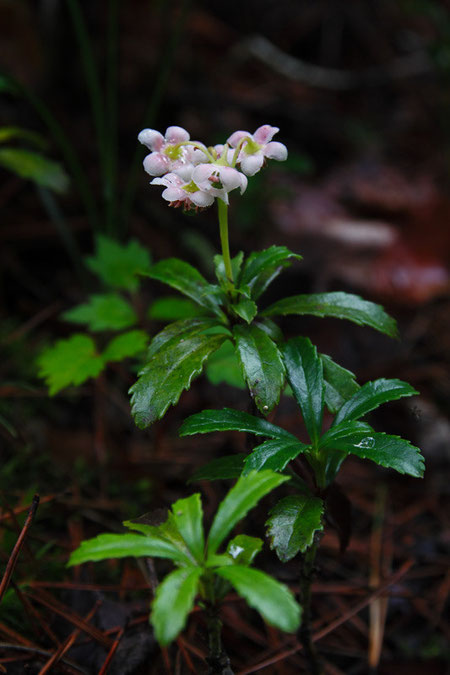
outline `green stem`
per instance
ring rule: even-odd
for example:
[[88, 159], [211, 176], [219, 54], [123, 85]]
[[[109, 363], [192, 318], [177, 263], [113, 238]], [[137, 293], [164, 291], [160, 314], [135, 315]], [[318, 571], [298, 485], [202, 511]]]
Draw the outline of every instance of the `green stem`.
[[308, 672], [312, 675], [322, 675], [322, 670], [316, 649], [312, 639], [311, 612], [311, 586], [315, 571], [315, 561], [317, 550], [320, 540], [320, 535], [316, 534], [313, 545], [307, 551], [303, 557], [300, 575], [300, 602], [303, 608], [302, 623], [298, 632], [298, 638], [303, 645], [305, 655], [308, 662]]
[[220, 236], [222, 252], [226, 275], [231, 285], [233, 285], [234, 281], [229, 247], [228, 226], [228, 205], [222, 200], [219, 197], [217, 200], [220, 231]]

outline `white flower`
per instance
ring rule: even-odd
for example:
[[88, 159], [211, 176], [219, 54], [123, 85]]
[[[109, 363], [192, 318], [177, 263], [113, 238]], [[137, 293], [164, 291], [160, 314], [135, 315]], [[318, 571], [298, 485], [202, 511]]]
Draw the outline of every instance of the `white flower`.
[[227, 204], [229, 203], [228, 197], [228, 193], [239, 187], [241, 195], [246, 190], [248, 182], [246, 176], [236, 169], [229, 166], [220, 165], [216, 163], [210, 163], [208, 164], [201, 164], [195, 167], [192, 173], [192, 181], [204, 192], [221, 199]]
[[182, 206], [187, 210], [197, 207], [204, 208], [212, 205], [214, 201], [214, 197], [210, 194], [198, 188], [192, 181], [188, 182], [184, 181], [180, 176], [174, 173], [168, 173], [161, 178], [154, 178], [151, 182], [152, 185], [162, 185], [166, 188], [162, 193], [162, 197], [169, 202], [171, 206], [177, 207]]
[[256, 130], [254, 134], [244, 131], [235, 131], [229, 138], [227, 142], [232, 148], [237, 148], [238, 144], [242, 144], [237, 161], [242, 171], [248, 176], [252, 176], [260, 170], [264, 163], [266, 158], [274, 159], [278, 161], [283, 161], [287, 159], [288, 152], [286, 146], [281, 143], [272, 141], [273, 136], [279, 131], [279, 128], [268, 125], [263, 125]]
[[145, 129], [139, 133], [138, 140], [153, 152], [146, 156], [143, 163], [145, 171], [152, 176], [161, 176], [169, 172], [178, 174], [184, 181], [189, 181], [193, 167], [206, 159], [206, 155], [199, 149], [187, 144], [190, 139], [189, 133], [183, 128], [176, 126], [167, 127], [164, 137], [160, 132], [153, 129]]

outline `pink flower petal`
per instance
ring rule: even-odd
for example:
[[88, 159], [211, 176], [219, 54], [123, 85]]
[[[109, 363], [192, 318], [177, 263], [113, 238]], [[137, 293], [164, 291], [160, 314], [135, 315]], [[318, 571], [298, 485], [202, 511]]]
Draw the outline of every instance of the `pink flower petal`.
[[287, 159], [288, 153], [286, 146], [284, 144], [277, 142], [269, 142], [265, 147], [263, 152], [266, 157], [280, 161], [284, 161]]
[[242, 172], [248, 176], [252, 176], [256, 174], [261, 168], [264, 162], [264, 156], [262, 152], [258, 152], [249, 156], [244, 152], [240, 161], [240, 167]]
[[227, 192], [231, 191], [241, 186], [241, 180], [239, 171], [231, 167], [224, 166], [219, 168], [219, 174], [220, 180], [224, 188]]
[[263, 145], [267, 144], [279, 130], [279, 128], [268, 125], [263, 125], [257, 129], [253, 135], [253, 140], [257, 143]]
[[187, 193], [180, 188], [176, 187], [167, 187], [162, 193], [162, 197], [169, 202], [182, 201], [186, 200], [188, 197]]
[[197, 206], [204, 208], [211, 206], [214, 202], [214, 197], [211, 195], [203, 191], [197, 191], [189, 195], [192, 202]]
[[177, 126], [171, 126], [166, 129], [165, 138], [168, 143], [172, 144], [176, 144], [182, 142], [187, 141], [191, 138], [189, 134], [184, 128]]
[[172, 172], [179, 176], [186, 183], [190, 182], [192, 174], [194, 168], [193, 164], [180, 161], [176, 161], [171, 165]]
[[232, 147], [236, 147], [241, 140], [246, 137], [250, 137], [251, 139], [252, 135], [249, 132], [240, 130], [235, 132], [228, 138], [227, 143]]
[[195, 167], [192, 173], [192, 180], [200, 187], [207, 181], [212, 174], [214, 170], [213, 165], [209, 164], [200, 164]]
[[145, 157], [143, 164], [145, 171], [152, 176], [158, 176], [162, 175], [168, 171], [170, 167], [170, 161], [168, 157], [158, 152], [153, 152]]
[[155, 151], [159, 151], [162, 147], [164, 143], [164, 138], [161, 133], [153, 129], [146, 128], [139, 133], [138, 137], [138, 141], [142, 144], [146, 145], [150, 150]]

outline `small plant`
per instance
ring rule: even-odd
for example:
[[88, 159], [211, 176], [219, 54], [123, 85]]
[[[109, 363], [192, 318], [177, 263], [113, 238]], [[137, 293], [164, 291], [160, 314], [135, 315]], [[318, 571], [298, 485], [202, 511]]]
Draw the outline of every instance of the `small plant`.
[[[86, 259], [86, 265], [98, 278], [106, 291], [90, 295], [85, 302], [63, 313], [62, 317], [65, 321], [87, 327], [89, 333], [76, 333], [65, 339], [60, 340], [43, 350], [38, 359], [39, 373], [45, 380], [51, 396], [69, 385], [80, 385], [90, 378], [98, 376], [110, 362], [118, 362], [130, 357], [140, 357], [145, 351], [148, 341], [147, 334], [137, 327], [139, 319], [133, 303], [139, 288], [139, 273], [148, 269], [151, 261], [149, 253], [135, 240], [130, 240], [125, 247], [102, 234], [97, 237], [97, 250], [95, 255]], [[111, 339], [111, 333], [118, 333]]]
[[[217, 203], [221, 254], [214, 257], [216, 282], [212, 283], [188, 263], [173, 257], [150, 266], [141, 264], [133, 271], [161, 282], [187, 296], [181, 304], [172, 298], [156, 301], [149, 315], [172, 321], [152, 338], [136, 383], [130, 388], [132, 411], [137, 425], [144, 429], [163, 417], [214, 354], [237, 360], [257, 415], [229, 409], [203, 411], [185, 420], [181, 435], [236, 430], [266, 439], [249, 453], [220, 458], [197, 471], [195, 479], [239, 478], [235, 486], [221, 502], [205, 545], [199, 495], [175, 503], [167, 521], [158, 526], [137, 522], [125, 524], [142, 534], [104, 535], [82, 544], [72, 557], [70, 564], [132, 554], [171, 558], [179, 568], [167, 577], [156, 592], [151, 619], [160, 643], [168, 644], [182, 629], [197, 594], [206, 608], [210, 638], [210, 672], [230, 672], [218, 639], [217, 606], [230, 584], [273, 625], [292, 632], [299, 624], [299, 609], [286, 589], [268, 576], [249, 567], [262, 542], [242, 535], [231, 541], [225, 554], [216, 552], [237, 521], [266, 493], [289, 479], [296, 492], [283, 496], [268, 515], [267, 535], [280, 560], [286, 562], [301, 553], [299, 596], [303, 606], [303, 621], [298, 637], [303, 643], [311, 674], [318, 675], [322, 670], [311, 638], [310, 599], [315, 556], [326, 517], [332, 515], [329, 504], [334, 479], [349, 453], [418, 478], [425, 471], [420, 451], [402, 438], [375, 431], [363, 418], [381, 404], [418, 393], [408, 384], [397, 379], [381, 379], [359, 386], [354, 374], [320, 353], [306, 336], [286, 340], [272, 317], [292, 314], [342, 318], [393, 337], [397, 335], [396, 323], [380, 306], [353, 294], [339, 292], [292, 295], [260, 309], [260, 298], [281, 271], [302, 257], [279, 245], [244, 256], [243, 251], [231, 258], [228, 237], [228, 195], [237, 189], [243, 194], [249, 180], [271, 159], [282, 161], [287, 158], [287, 147], [271, 139], [279, 129], [264, 124], [253, 133], [237, 131], [224, 144], [211, 147], [190, 139], [188, 132], [180, 127], [169, 127], [164, 135], [150, 128], [141, 132], [138, 139], [152, 151], [144, 160], [144, 168], [153, 178], [151, 184], [164, 186], [162, 196], [171, 206], [197, 211]], [[300, 407], [309, 442], [302, 442], [293, 434], [265, 419], [278, 403], [287, 383]], [[131, 324], [117, 324], [115, 308], [93, 296], [88, 303], [70, 311], [65, 318], [87, 324], [93, 330], [129, 328]], [[42, 372], [51, 383], [60, 366], [52, 351], [41, 359]], [[335, 417], [328, 429], [324, 424], [325, 408]], [[97, 362], [102, 368], [110, 345]], [[90, 265], [101, 273], [101, 264]], [[63, 386], [58, 380], [53, 391]]]
[[210, 666], [213, 673], [220, 672], [230, 665], [221, 645], [220, 603], [232, 587], [269, 623], [285, 631], [294, 632], [299, 627], [301, 610], [288, 588], [263, 572], [249, 567], [264, 544], [261, 539], [241, 534], [229, 541], [225, 552], [217, 553], [234, 527], [258, 501], [289, 478], [268, 470], [242, 476], [221, 502], [206, 538], [204, 531], [201, 499], [198, 493], [174, 503], [166, 521], [156, 526], [145, 523], [145, 517], [135, 521], [125, 521], [124, 526], [136, 532], [121, 534], [102, 534], [93, 539], [85, 541], [71, 556], [69, 565], [77, 565], [84, 562], [131, 556], [139, 556], [166, 558], [173, 561], [177, 569], [169, 574], [157, 588], [150, 617], [157, 638], [161, 645], [169, 645], [184, 628], [188, 616], [198, 596], [206, 614], [209, 637]]

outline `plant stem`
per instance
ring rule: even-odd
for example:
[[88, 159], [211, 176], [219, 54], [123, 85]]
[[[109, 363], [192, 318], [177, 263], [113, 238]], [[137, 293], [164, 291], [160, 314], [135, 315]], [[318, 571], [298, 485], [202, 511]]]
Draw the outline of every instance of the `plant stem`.
[[222, 253], [226, 275], [230, 283], [233, 284], [233, 274], [229, 247], [228, 228], [228, 205], [218, 197], [217, 201], [218, 207], [218, 212]]
[[302, 623], [298, 632], [298, 638], [302, 643], [307, 661], [310, 675], [322, 675], [322, 670], [317, 652], [314, 644], [312, 640], [311, 619], [311, 587], [314, 571], [315, 558], [321, 535], [317, 534], [313, 543], [303, 557], [302, 565], [300, 573], [300, 601], [303, 608]]
[[219, 617], [219, 613], [214, 590], [214, 581], [211, 577], [206, 584], [207, 598], [205, 605], [205, 610], [207, 623], [208, 637], [209, 655], [207, 661], [209, 667], [208, 671], [208, 675], [234, 675], [230, 667], [230, 662], [228, 657], [222, 646], [221, 635], [222, 624]]

